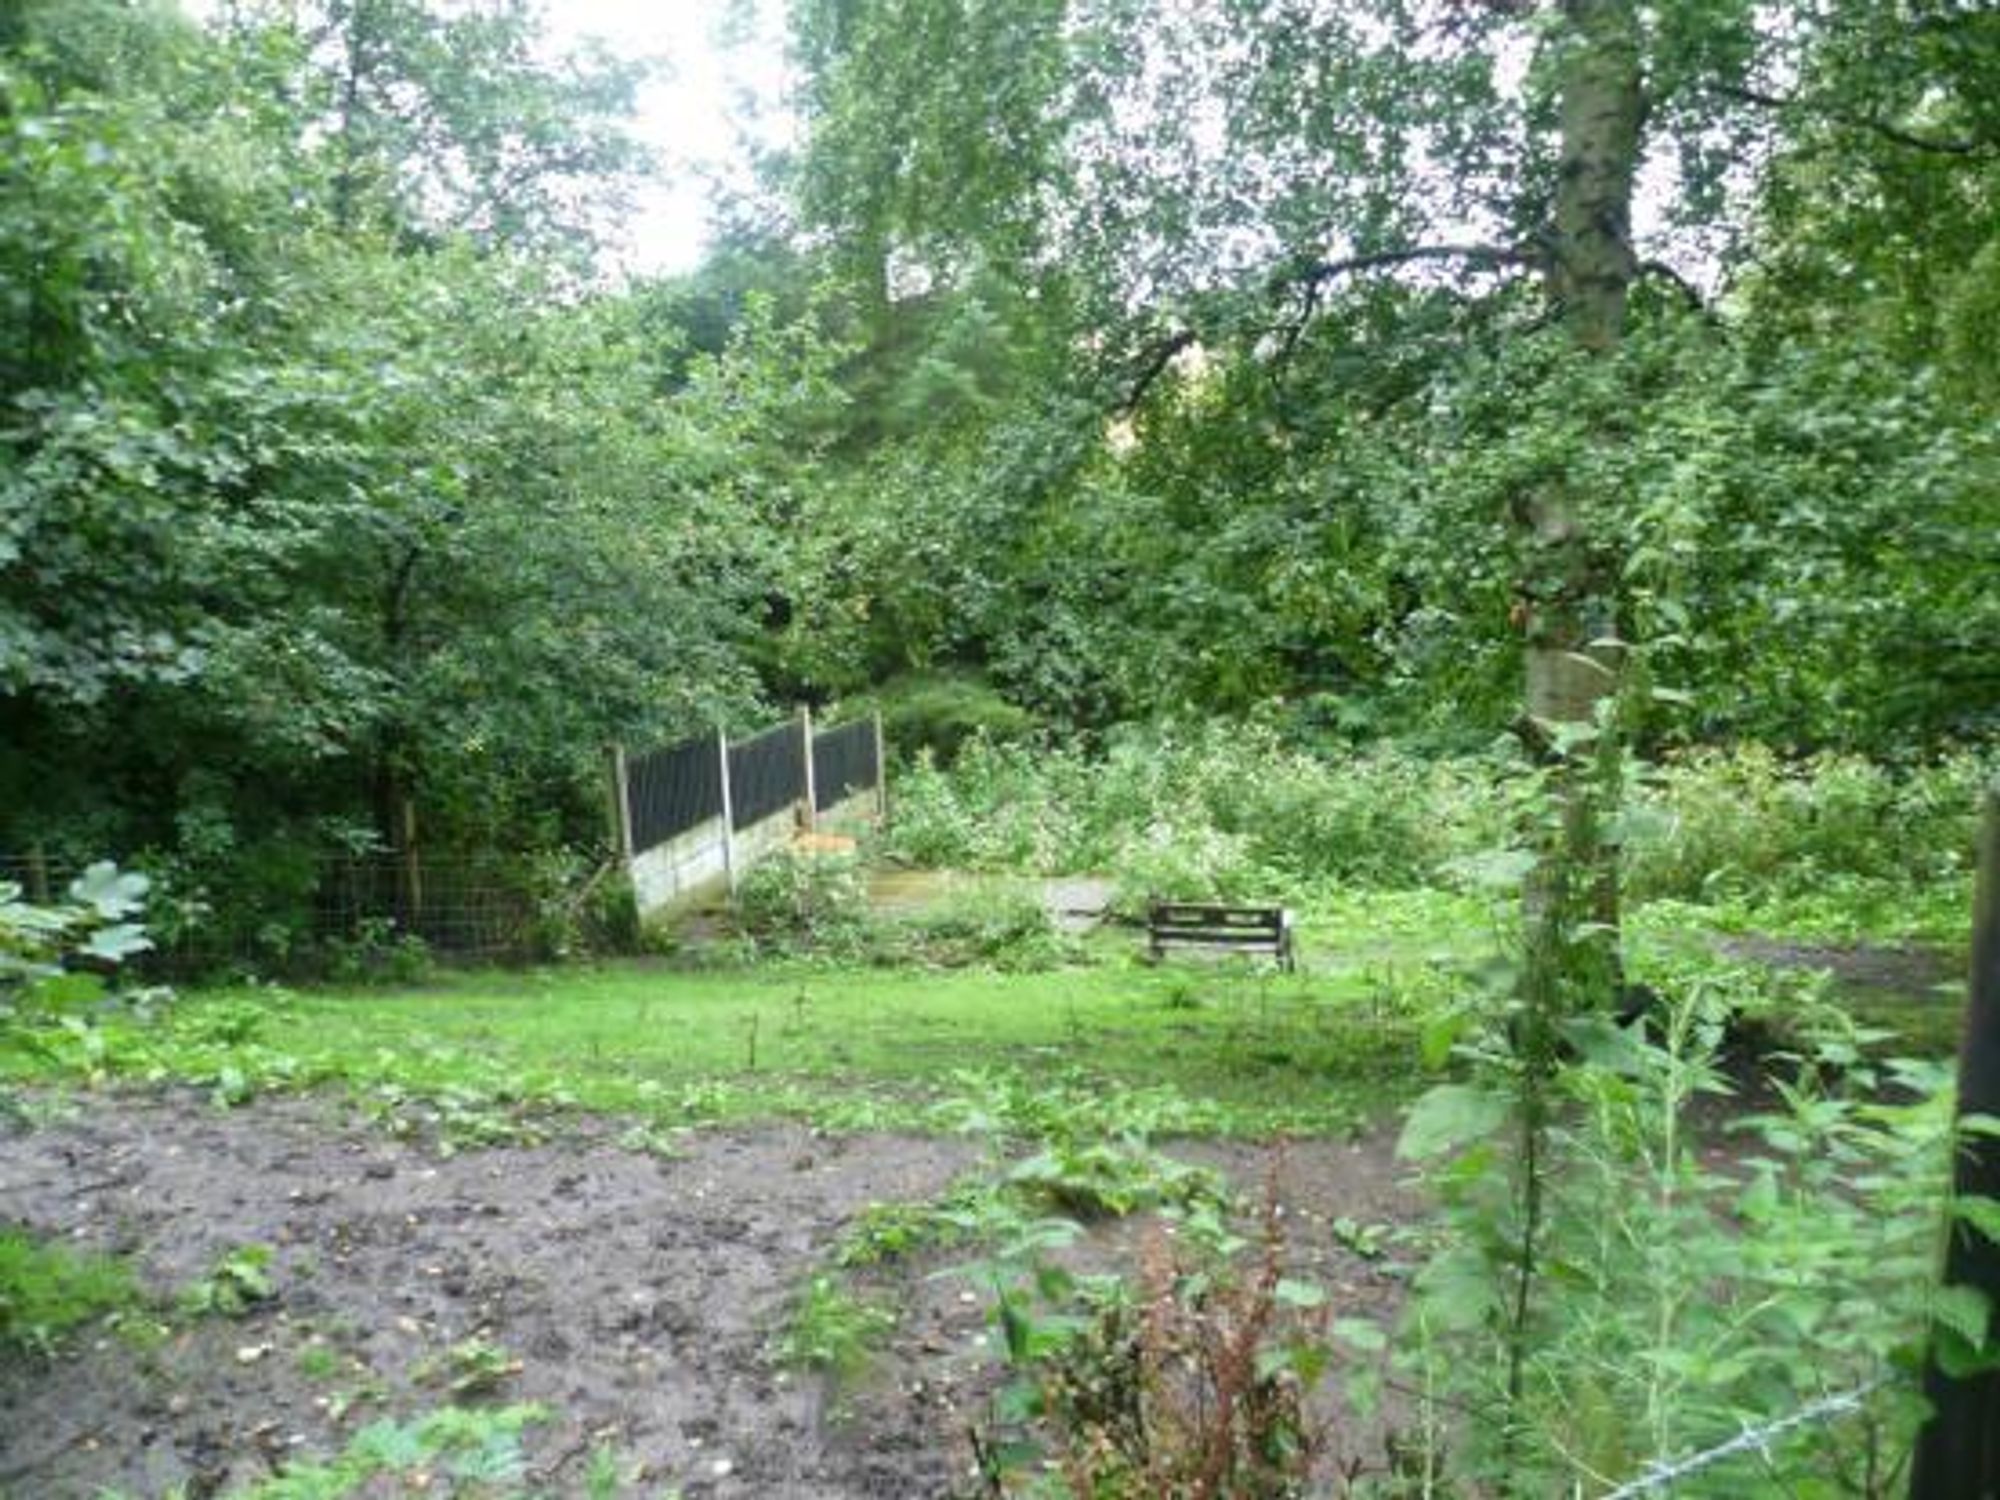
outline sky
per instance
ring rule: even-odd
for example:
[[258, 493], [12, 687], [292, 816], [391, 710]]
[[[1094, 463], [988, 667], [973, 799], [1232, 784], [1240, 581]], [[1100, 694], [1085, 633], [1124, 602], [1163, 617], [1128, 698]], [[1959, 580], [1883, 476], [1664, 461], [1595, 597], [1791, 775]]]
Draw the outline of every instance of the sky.
[[[790, 122], [779, 105], [786, 87], [778, 5], [753, 4], [750, 37], [725, 44], [731, 18], [747, 8], [737, 0], [544, 0], [543, 11], [551, 39], [560, 51], [587, 36], [600, 37], [622, 58], [659, 58], [660, 66], [641, 92], [634, 132], [660, 154], [662, 180], [643, 189], [616, 256], [628, 271], [640, 274], [689, 270], [700, 260], [709, 213], [709, 176], [742, 174], [747, 162], [741, 139], [746, 128], [766, 146], [782, 142]], [[757, 103], [752, 115], [740, 109], [745, 92]]]
[[[783, 144], [792, 123], [781, 104], [787, 85], [782, 42], [782, 0], [538, 0], [552, 52], [561, 54], [591, 35], [604, 40], [618, 58], [652, 60], [656, 70], [640, 93], [633, 133], [656, 150], [660, 161], [659, 181], [643, 186], [613, 257], [627, 274], [671, 273], [692, 269], [701, 259], [709, 216], [709, 182], [716, 175], [741, 178], [749, 161], [741, 139], [746, 128], [764, 146]], [[227, 0], [180, 0], [185, 11], [203, 20], [221, 11]], [[748, 114], [741, 107], [746, 92], [756, 105]]]

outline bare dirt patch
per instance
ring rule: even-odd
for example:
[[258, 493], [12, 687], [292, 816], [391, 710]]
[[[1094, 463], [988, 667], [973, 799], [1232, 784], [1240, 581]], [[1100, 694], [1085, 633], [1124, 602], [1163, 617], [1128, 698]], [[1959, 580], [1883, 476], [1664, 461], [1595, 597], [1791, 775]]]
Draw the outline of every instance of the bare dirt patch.
[[1939, 990], [1964, 976], [1949, 954], [1923, 947], [1858, 943], [1803, 943], [1747, 934], [1722, 940], [1718, 945], [1726, 955], [1778, 968], [1821, 970], [1831, 973], [1836, 984], [1849, 992], [1867, 997], [1918, 1003], [1939, 1003]]
[[[527, 1437], [531, 1479], [548, 1494], [579, 1493], [589, 1452], [606, 1442], [651, 1489], [679, 1486], [687, 1496], [948, 1496], [964, 1484], [964, 1431], [993, 1375], [977, 1346], [985, 1312], [966, 1284], [908, 1267], [889, 1290], [902, 1316], [885, 1357], [859, 1389], [842, 1391], [780, 1367], [772, 1344], [793, 1297], [868, 1203], [930, 1198], [982, 1159], [976, 1142], [895, 1136], [823, 1136], [792, 1126], [697, 1134], [671, 1159], [618, 1147], [615, 1126], [592, 1122], [556, 1145], [486, 1149], [451, 1157], [371, 1131], [325, 1098], [272, 1100], [227, 1113], [181, 1096], [86, 1100], [75, 1119], [0, 1140], [0, 1222], [133, 1257], [146, 1283], [166, 1301], [244, 1244], [270, 1245], [277, 1296], [241, 1319], [179, 1318], [163, 1341], [97, 1331], [51, 1360], [20, 1358], [0, 1367], [0, 1494], [60, 1500], [109, 1488], [149, 1496], [181, 1484], [197, 1497], [252, 1483], [300, 1457], [337, 1453], [357, 1425], [384, 1415], [411, 1416], [454, 1399], [431, 1367], [456, 1343], [481, 1337], [520, 1361], [489, 1399], [541, 1402], [551, 1415]], [[1399, 1285], [1379, 1257], [1355, 1251], [1351, 1228], [1409, 1214], [1385, 1141], [1300, 1143], [1284, 1153], [1281, 1184], [1295, 1258], [1352, 1311], [1387, 1308]], [[1273, 1159], [1266, 1147], [1198, 1143], [1181, 1149], [1253, 1190]], [[1115, 1263], [1137, 1228], [1127, 1223], [1094, 1230], [1091, 1258]]]

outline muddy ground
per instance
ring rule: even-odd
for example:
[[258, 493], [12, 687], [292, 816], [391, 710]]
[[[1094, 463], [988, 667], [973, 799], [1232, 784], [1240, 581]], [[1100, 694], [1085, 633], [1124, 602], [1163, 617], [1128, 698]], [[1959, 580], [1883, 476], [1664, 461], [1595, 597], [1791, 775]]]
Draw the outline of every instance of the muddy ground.
[[[889, 1349], [857, 1386], [841, 1390], [780, 1366], [772, 1345], [792, 1299], [870, 1202], [930, 1198], [983, 1160], [978, 1142], [893, 1136], [822, 1137], [795, 1126], [694, 1134], [672, 1158], [619, 1147], [616, 1126], [587, 1123], [558, 1143], [450, 1155], [374, 1131], [327, 1098], [277, 1099], [222, 1113], [197, 1096], [93, 1098], [69, 1119], [0, 1138], [0, 1222], [133, 1257], [150, 1291], [167, 1304], [233, 1248], [270, 1245], [277, 1296], [240, 1319], [175, 1317], [164, 1340], [93, 1331], [51, 1359], [17, 1358], [0, 1367], [0, 1497], [81, 1500], [106, 1488], [149, 1497], [183, 1484], [191, 1496], [224, 1493], [279, 1471], [291, 1459], [337, 1453], [358, 1426], [387, 1414], [406, 1418], [451, 1401], [437, 1356], [459, 1341], [482, 1337], [520, 1360], [487, 1399], [543, 1403], [552, 1417], [527, 1433], [530, 1483], [543, 1494], [579, 1494], [592, 1448], [609, 1442], [645, 1494], [879, 1499], [964, 1493], [969, 1455], [965, 1432], [994, 1382], [982, 1307], [966, 1283], [913, 1266], [885, 1286], [902, 1313]], [[1335, 1222], [1369, 1225], [1410, 1216], [1387, 1139], [1294, 1144], [1285, 1151], [1279, 1190], [1299, 1267], [1328, 1285], [1342, 1313], [1385, 1313], [1398, 1296], [1393, 1267], [1357, 1253]], [[1252, 1190], [1276, 1159], [1267, 1148], [1206, 1143], [1185, 1151]], [[1101, 1226], [1083, 1252], [1108, 1265], [1130, 1254], [1134, 1227]]]

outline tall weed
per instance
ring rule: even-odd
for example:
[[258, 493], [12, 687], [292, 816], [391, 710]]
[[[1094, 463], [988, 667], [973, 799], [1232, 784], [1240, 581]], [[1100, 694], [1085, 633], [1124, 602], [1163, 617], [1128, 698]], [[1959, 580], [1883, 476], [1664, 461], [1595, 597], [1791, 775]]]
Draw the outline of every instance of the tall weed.
[[[1128, 908], [1151, 896], [1304, 898], [1331, 885], [1410, 890], [1438, 879], [1440, 871], [1508, 842], [1509, 807], [1501, 758], [1420, 756], [1390, 743], [1330, 756], [1288, 744], [1274, 726], [1255, 720], [1127, 728], [1096, 749], [971, 741], [948, 771], [923, 758], [901, 775], [883, 851], [912, 865], [1043, 875], [1109, 873]], [[1620, 824], [1628, 899], [1636, 903], [1665, 899], [1796, 913], [1805, 927], [1838, 929], [1840, 912], [1853, 912], [1856, 930], [1897, 927], [1913, 910], [1959, 912], [1970, 873], [1971, 829], [1986, 759], [1965, 751], [1928, 766], [1894, 769], [1842, 754], [1789, 762], [1756, 744], [1688, 752], [1655, 769], [1631, 792]]]
[[1984, 775], [1979, 757], [1965, 752], [1926, 767], [1901, 772], [1853, 756], [1829, 754], [1789, 763], [1760, 746], [1745, 745], [1723, 750], [1695, 750], [1662, 765], [1635, 801], [1634, 835], [1627, 843], [1628, 884], [1634, 897], [1704, 900], [1747, 890], [1769, 897], [1804, 896], [1834, 877], [1850, 877], [1903, 886], [1962, 879], [1970, 869], [1972, 824]]

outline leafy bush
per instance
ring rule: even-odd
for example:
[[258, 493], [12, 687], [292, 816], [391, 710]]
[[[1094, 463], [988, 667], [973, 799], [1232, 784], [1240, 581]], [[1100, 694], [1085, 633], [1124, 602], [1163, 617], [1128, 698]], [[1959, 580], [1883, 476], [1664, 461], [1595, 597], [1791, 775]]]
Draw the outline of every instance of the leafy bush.
[[927, 752], [945, 765], [952, 762], [962, 747], [976, 739], [1003, 742], [1019, 738], [1035, 727], [1033, 717], [1024, 709], [1006, 699], [981, 678], [967, 675], [917, 675], [899, 677], [881, 687], [878, 695], [886, 742], [905, 750]]
[[1331, 758], [1288, 747], [1272, 727], [1257, 721], [1129, 729], [1113, 734], [1100, 752], [974, 741], [947, 772], [924, 758], [899, 778], [884, 852], [918, 865], [1050, 873], [1119, 871], [1135, 889], [1190, 885], [1174, 894], [1226, 894], [1258, 886], [1295, 887], [1328, 878], [1389, 887], [1420, 884], [1442, 860], [1495, 843], [1505, 815], [1485, 768], [1476, 762], [1422, 760], [1389, 747]]
[[[1461, 1051], [1471, 1075], [1431, 1090], [1409, 1115], [1400, 1151], [1430, 1165], [1442, 1206], [1431, 1260], [1417, 1280], [1398, 1355], [1400, 1382], [1417, 1395], [1413, 1419], [1426, 1473], [1447, 1492], [1501, 1487], [1542, 1494], [1610, 1484], [1841, 1391], [1874, 1392], [1843, 1425], [1811, 1429], [1757, 1452], [1758, 1482], [1794, 1493], [1900, 1494], [1896, 1473], [1914, 1426], [1914, 1403], [1896, 1378], [1934, 1320], [1961, 1330], [1975, 1351], [1985, 1342], [1986, 1308], [1961, 1307], [1935, 1285], [1935, 1253], [1952, 1152], [1953, 1125], [1944, 1069], [1927, 1063], [1866, 1064], [1853, 1023], [1831, 1007], [1786, 1018], [1798, 1066], [1776, 1082], [1777, 1106], [1740, 1122], [1753, 1142], [1733, 1167], [1719, 1170], [1697, 1121], [1733, 1088], [1723, 1051], [1738, 1007], [1763, 1005], [1748, 970], [1683, 964], [1655, 972], [1663, 1001], [1644, 1027], [1577, 1015], [1560, 1024], [1570, 1055], [1543, 1069], [1517, 1046], [1524, 1012], [1505, 1002]], [[1688, 1494], [1741, 1495], [1751, 1471], [1738, 1462], [1692, 1483]], [[1790, 991], [1791, 1010], [1810, 1011], [1810, 994]]]
[[778, 951], [801, 951], [836, 957], [857, 957], [865, 950], [869, 930], [866, 886], [858, 862], [851, 856], [787, 851], [758, 863], [744, 875], [735, 898], [733, 916], [741, 932], [761, 946]]
[[[1307, 899], [1330, 883], [1393, 889], [1421, 887], [1444, 869], [1511, 842], [1508, 780], [1499, 758], [1424, 758], [1390, 745], [1324, 754], [1293, 747], [1262, 720], [1115, 731], [1098, 751], [973, 741], [948, 770], [922, 757], [897, 780], [883, 853], [918, 866], [1044, 874], [1111, 873], [1122, 909], [1133, 911], [1151, 896]], [[1660, 767], [1631, 795], [1623, 824], [1628, 896], [1635, 902], [1663, 899], [1791, 904], [1810, 925], [1825, 926], [1801, 902], [1874, 914], [1894, 928], [1914, 902], [1935, 901], [1961, 913], [1982, 760], [1966, 752], [1927, 767], [1894, 770], [1846, 755], [1790, 763], [1751, 745], [1687, 753]]]
[[1197, 1258], [1155, 1229], [1144, 1240], [1135, 1286], [1114, 1277], [1080, 1277], [1041, 1257], [1047, 1237], [1026, 1236], [1023, 1256], [991, 1265], [1001, 1352], [1013, 1376], [995, 1400], [990, 1420], [972, 1433], [983, 1494], [1090, 1497], [1094, 1500], [1149, 1500], [1153, 1497], [1281, 1497], [1320, 1492], [1328, 1455], [1325, 1424], [1312, 1415], [1314, 1393], [1330, 1364], [1332, 1319], [1319, 1289], [1283, 1276], [1284, 1241], [1272, 1205], [1267, 1203], [1262, 1244], [1245, 1266], [1211, 1254]]
[[351, 937], [329, 939], [323, 946], [325, 977], [339, 984], [409, 984], [421, 981], [431, 972], [430, 947], [415, 933], [400, 932], [392, 919], [376, 917], [360, 920]]
[[1077, 945], [1059, 932], [1039, 894], [1016, 884], [984, 880], [975, 889], [952, 896], [942, 907], [927, 910], [895, 923], [878, 924], [875, 933], [875, 957], [890, 962], [918, 961], [949, 968], [983, 964], [1010, 971], [1030, 971], [1055, 967], [1077, 957]]
[[1983, 772], [1978, 757], [1964, 753], [1929, 766], [1899, 772], [1852, 756], [1824, 755], [1788, 763], [1758, 745], [1690, 752], [1663, 765], [1635, 800], [1634, 835], [1626, 846], [1630, 888], [1641, 899], [1664, 897], [1703, 901], [1723, 892], [1751, 890], [1776, 896], [1804, 894], [1837, 874], [1904, 885], [1954, 881], [1969, 871], [1973, 824]]

